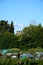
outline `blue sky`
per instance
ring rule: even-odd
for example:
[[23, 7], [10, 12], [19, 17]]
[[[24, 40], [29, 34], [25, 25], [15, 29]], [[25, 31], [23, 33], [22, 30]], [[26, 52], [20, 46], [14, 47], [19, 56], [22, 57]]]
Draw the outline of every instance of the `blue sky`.
[[[35, 24], [39, 24], [40, 22], [43, 26], [43, 0], [0, 0], [0, 20], [8, 20], [10, 24], [12, 20], [13, 21], [15, 26], [15, 31], [20, 30], [22, 30], [26, 25], [27, 27], [30, 23]], [[34, 21], [35, 21], [35, 22], [34, 23]]]

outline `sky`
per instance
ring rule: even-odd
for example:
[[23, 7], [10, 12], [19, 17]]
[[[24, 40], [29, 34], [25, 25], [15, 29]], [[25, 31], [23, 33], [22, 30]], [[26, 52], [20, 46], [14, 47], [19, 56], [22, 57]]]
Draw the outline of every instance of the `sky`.
[[36, 25], [40, 23], [41, 23], [43, 27], [43, 0], [0, 0], [0, 20], [8, 20], [8, 23], [12, 23], [10, 22], [13, 21], [15, 30], [15, 32], [23, 29], [24, 27], [29, 25], [30, 24], [36, 24]]

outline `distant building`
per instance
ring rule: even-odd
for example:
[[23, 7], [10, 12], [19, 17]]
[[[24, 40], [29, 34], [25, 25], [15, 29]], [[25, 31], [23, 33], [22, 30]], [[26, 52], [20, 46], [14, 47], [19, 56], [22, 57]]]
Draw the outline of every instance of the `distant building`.
[[17, 31], [16, 34], [18, 36], [19, 36], [24, 32], [20, 31]]

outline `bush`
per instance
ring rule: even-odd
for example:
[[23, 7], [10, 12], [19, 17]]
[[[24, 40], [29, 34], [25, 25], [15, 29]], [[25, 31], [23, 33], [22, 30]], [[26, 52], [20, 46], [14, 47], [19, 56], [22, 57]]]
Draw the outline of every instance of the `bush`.
[[5, 58], [0, 60], [0, 65], [39, 65], [43, 65], [43, 60], [39, 60], [38, 62], [38, 60], [36, 61], [30, 60], [32, 61], [28, 61], [28, 64], [26, 64], [26, 61], [21, 63], [22, 64], [19, 63], [18, 59], [10, 58]]

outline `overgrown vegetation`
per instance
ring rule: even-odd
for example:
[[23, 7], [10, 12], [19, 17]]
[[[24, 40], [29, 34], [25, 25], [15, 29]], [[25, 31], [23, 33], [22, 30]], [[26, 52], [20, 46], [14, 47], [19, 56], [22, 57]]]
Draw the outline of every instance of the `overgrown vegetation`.
[[[7, 58], [3, 60], [2, 58], [0, 61], [0, 65], [20, 65], [18, 63], [18, 59], [11, 59]], [[43, 60], [39, 60], [37, 61], [28, 61], [28, 63], [26, 64], [26, 60], [24, 63], [25, 64], [21, 64], [23, 65], [43, 65]], [[20, 62], [20, 61], [19, 60], [19, 62]], [[22, 62], [22, 61], [21, 60], [21, 62]]]
[[0, 49], [13, 48], [19, 48], [23, 50], [26, 49], [31, 48], [35, 48], [39, 47], [43, 48], [43, 26], [42, 28], [41, 24], [37, 25], [31, 25], [27, 27], [25, 27], [22, 31], [21, 35], [19, 36], [15, 35], [14, 30], [14, 26], [12, 21], [11, 24], [8, 24], [8, 21], [2, 20], [0, 22]]

